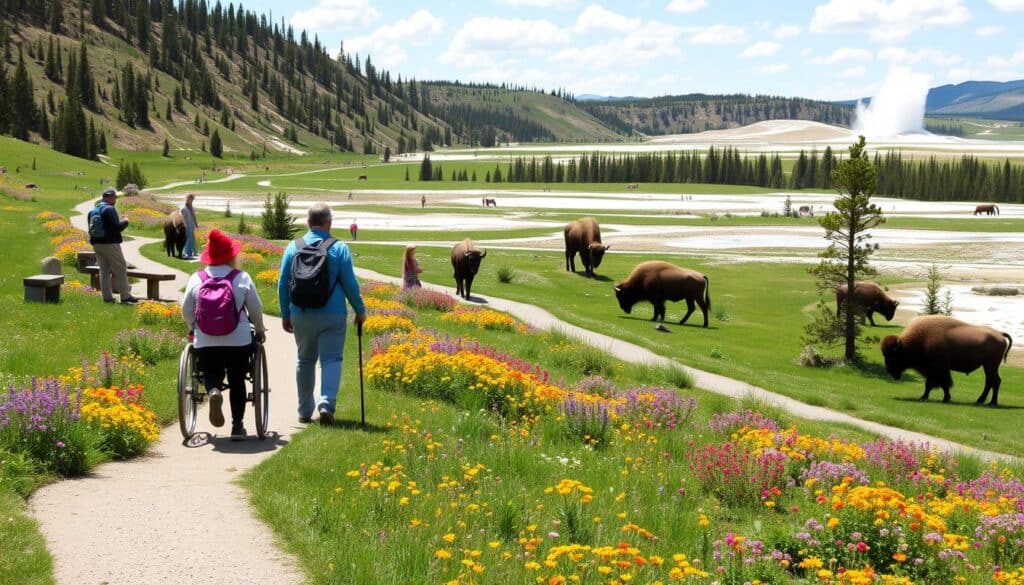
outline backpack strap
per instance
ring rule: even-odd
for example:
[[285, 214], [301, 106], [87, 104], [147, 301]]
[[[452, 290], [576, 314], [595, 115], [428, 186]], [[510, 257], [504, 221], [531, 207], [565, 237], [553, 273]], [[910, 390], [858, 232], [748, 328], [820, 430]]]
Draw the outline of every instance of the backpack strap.
[[305, 237], [300, 237], [293, 241], [296, 247], [296, 251], [300, 250], [307, 245], [306, 244], [304, 238]]

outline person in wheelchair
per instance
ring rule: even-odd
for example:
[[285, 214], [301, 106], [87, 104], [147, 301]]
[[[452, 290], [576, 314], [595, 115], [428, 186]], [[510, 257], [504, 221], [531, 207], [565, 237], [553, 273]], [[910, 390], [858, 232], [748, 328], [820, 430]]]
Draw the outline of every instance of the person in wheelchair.
[[211, 425], [222, 427], [225, 421], [222, 409], [225, 372], [230, 390], [230, 406], [232, 421], [231, 436], [233, 440], [242, 440], [247, 436], [243, 423], [247, 392], [246, 377], [255, 342], [263, 343], [265, 339], [262, 305], [256, 286], [249, 274], [240, 268], [241, 244], [214, 228], [209, 234], [207, 244], [199, 260], [207, 266], [190, 277], [181, 304], [182, 317], [194, 332], [198, 367], [203, 376], [203, 383], [209, 396]]

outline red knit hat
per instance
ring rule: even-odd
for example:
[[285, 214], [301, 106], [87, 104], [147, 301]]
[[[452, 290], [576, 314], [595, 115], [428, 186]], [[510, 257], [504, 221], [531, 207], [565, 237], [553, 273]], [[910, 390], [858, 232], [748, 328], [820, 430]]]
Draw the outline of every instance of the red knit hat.
[[200, 258], [200, 262], [209, 265], [214, 265], [227, 264], [238, 255], [242, 247], [241, 243], [230, 238], [218, 229], [212, 229], [209, 234], [206, 247]]

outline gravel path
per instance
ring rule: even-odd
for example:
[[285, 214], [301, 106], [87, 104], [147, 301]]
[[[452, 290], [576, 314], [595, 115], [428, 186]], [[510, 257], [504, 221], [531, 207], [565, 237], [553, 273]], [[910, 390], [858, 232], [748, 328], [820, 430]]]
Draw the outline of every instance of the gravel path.
[[[199, 431], [217, 431], [196, 446], [184, 447], [176, 424], [166, 428], [145, 458], [102, 465], [86, 478], [58, 482], [38, 490], [30, 500], [30, 511], [39, 524], [53, 559], [56, 583], [72, 585], [177, 583], [193, 585], [220, 585], [232, 583], [288, 585], [304, 581], [296, 559], [280, 551], [269, 526], [257, 519], [248, 502], [248, 494], [234, 480], [287, 443], [292, 434], [301, 430], [295, 415], [294, 373], [295, 347], [290, 337], [281, 330], [279, 319], [268, 317], [267, 353], [274, 360], [270, 372], [270, 429], [273, 434], [264, 441], [256, 440], [251, 405], [247, 410], [246, 424], [251, 436], [246, 442], [230, 442], [228, 425], [215, 430], [208, 422], [205, 409], [200, 412]], [[177, 298], [188, 276], [141, 256], [139, 247], [156, 240], [137, 237], [123, 246], [126, 258], [141, 268], [176, 273], [176, 281], [161, 283], [163, 295]], [[83, 215], [71, 219], [76, 226], [85, 229]], [[76, 209], [83, 212], [93, 204], [89, 201]], [[144, 295], [144, 283], [134, 293]]]
[[[943, 450], [972, 455], [983, 459], [1016, 462], [1021, 460], [1011, 455], [978, 449], [947, 440], [858, 418], [826, 408], [810, 405], [780, 394], [740, 381], [689, 367], [682, 366], [692, 377], [697, 388], [738, 399], [749, 396], [777, 407], [797, 417], [820, 421], [850, 424], [882, 436], [914, 442], [927, 442]], [[486, 307], [506, 312], [535, 327], [542, 329], [556, 329], [612, 354], [622, 360], [635, 363], [681, 366], [679, 362], [654, 353], [646, 348], [564, 322], [543, 309], [533, 305], [486, 296]], [[359, 278], [385, 281], [401, 285], [401, 279], [358, 268], [356, 272]], [[425, 283], [425, 287], [455, 295], [454, 288]], [[473, 299], [480, 299], [480, 295], [473, 295]]]

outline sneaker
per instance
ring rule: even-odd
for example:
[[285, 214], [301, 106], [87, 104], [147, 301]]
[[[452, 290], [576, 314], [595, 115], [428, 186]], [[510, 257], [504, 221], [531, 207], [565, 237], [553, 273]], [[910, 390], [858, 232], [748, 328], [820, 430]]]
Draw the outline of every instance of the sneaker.
[[210, 410], [209, 414], [210, 422], [214, 427], [222, 427], [225, 423], [225, 421], [222, 410], [223, 400], [223, 395], [219, 389], [211, 389], [209, 393]]
[[298, 418], [298, 422], [302, 424], [308, 424], [312, 423], [312, 418], [310, 417], [305, 416], [301, 416]]
[[140, 302], [140, 299], [134, 297], [128, 296], [130, 297], [122, 297], [121, 302], [123, 304], [135, 304]]
[[116, 302], [115, 300], [111, 298], [112, 299], [103, 299], [103, 302], [112, 304]]
[[242, 423], [233, 423], [231, 433], [231, 441], [241, 441], [247, 439], [247, 433], [245, 428]]
[[321, 425], [325, 426], [329, 426], [334, 424], [335, 417], [333, 413], [325, 409], [321, 409], [319, 412], [319, 421]]

